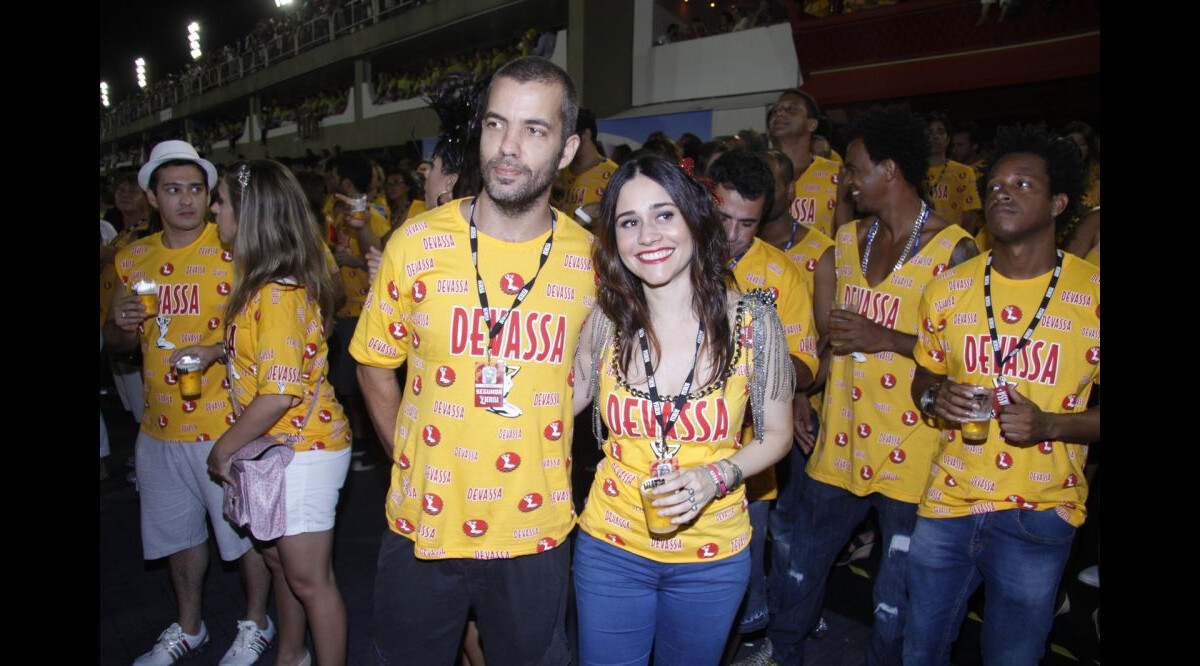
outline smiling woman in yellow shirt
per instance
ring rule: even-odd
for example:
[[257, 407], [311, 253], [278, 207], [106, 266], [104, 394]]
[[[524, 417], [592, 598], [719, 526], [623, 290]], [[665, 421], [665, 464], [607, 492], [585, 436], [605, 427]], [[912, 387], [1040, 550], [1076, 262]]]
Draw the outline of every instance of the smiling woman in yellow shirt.
[[[602, 200], [594, 260], [600, 285], [597, 308], [586, 323], [575, 368], [577, 410], [595, 398], [594, 426], [607, 426], [604, 453], [581, 520], [574, 565], [582, 663], [645, 663], [653, 649], [656, 663], [716, 664], [748, 581], [750, 528], [742, 482], [785, 456], [791, 444], [791, 405], [794, 377], [783, 329], [768, 297], [762, 291], [744, 295], [735, 290], [727, 265], [727, 252], [710, 193], [696, 180], [661, 156], [649, 155], [620, 166]], [[758, 440], [739, 441], [748, 403]]]

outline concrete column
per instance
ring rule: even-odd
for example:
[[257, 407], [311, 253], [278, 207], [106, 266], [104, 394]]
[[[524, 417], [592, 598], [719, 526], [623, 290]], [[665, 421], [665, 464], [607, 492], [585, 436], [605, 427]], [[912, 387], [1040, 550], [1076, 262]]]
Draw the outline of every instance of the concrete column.
[[[582, 0], [569, 0], [569, 22], [567, 31], [568, 51], [568, 70], [579, 92], [581, 105], [593, 110], [597, 117], [603, 118], [630, 108], [631, 104], [633, 36], [635, 0], [609, 0], [605, 2], [586, 2]], [[585, 59], [585, 52], [591, 56]]]
[[261, 146], [261, 135], [262, 129], [265, 125], [265, 121], [262, 116], [261, 99], [258, 95], [251, 95], [249, 98], [249, 135], [247, 143], [239, 149], [246, 154], [249, 159], [255, 156], [261, 156], [264, 152]]
[[356, 122], [363, 120], [363, 107], [364, 101], [362, 93], [364, 83], [371, 80], [371, 71], [369, 59], [361, 58], [355, 61], [355, 69], [354, 84], [352, 92], [354, 103], [354, 118]]

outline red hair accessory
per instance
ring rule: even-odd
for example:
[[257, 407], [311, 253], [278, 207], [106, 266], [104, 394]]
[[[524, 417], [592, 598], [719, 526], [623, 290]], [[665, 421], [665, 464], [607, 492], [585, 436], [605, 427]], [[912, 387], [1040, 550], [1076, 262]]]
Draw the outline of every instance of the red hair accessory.
[[715, 205], [719, 207], [723, 204], [721, 197], [716, 192], [716, 184], [712, 179], [702, 176], [695, 175], [695, 163], [693, 159], [689, 157], [683, 159], [678, 163], [678, 167], [688, 175], [702, 184], [709, 192], [713, 200]]

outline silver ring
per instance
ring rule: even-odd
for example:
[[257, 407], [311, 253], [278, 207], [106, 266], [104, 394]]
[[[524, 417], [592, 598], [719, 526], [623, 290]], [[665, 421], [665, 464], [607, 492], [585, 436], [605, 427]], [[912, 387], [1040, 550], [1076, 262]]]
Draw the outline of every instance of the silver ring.
[[122, 312], [119, 313], [120, 318], [124, 319], [126, 317], [126, 313], [122, 311]]
[[689, 492], [689, 496], [694, 500], [695, 490], [690, 487], [686, 486], [685, 485], [685, 489]]

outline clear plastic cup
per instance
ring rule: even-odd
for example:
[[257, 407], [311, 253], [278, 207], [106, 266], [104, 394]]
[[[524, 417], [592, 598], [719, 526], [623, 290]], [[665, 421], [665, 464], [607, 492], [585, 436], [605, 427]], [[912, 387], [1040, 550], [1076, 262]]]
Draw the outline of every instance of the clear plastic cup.
[[140, 299], [148, 316], [157, 316], [159, 312], [158, 291], [158, 286], [156, 281], [140, 280], [133, 285], [132, 290]]
[[356, 221], [365, 222], [367, 213], [367, 194], [359, 194], [351, 197], [350, 210], [351, 217]]
[[196, 356], [184, 355], [176, 365], [175, 369], [182, 398], [186, 400], [195, 400], [200, 398], [202, 390], [202, 360]]
[[974, 406], [970, 418], [961, 423], [961, 432], [964, 440], [976, 443], [986, 442], [989, 436], [990, 424], [992, 417], [992, 391], [986, 387], [974, 385], [972, 399]]
[[653, 534], [668, 534], [677, 530], [678, 526], [670, 522], [673, 516], [664, 517], [657, 514], [661, 507], [656, 507], [651, 503], [658, 497], [651, 493], [666, 482], [664, 478], [645, 478], [640, 485], [640, 492], [642, 505], [648, 529]]

